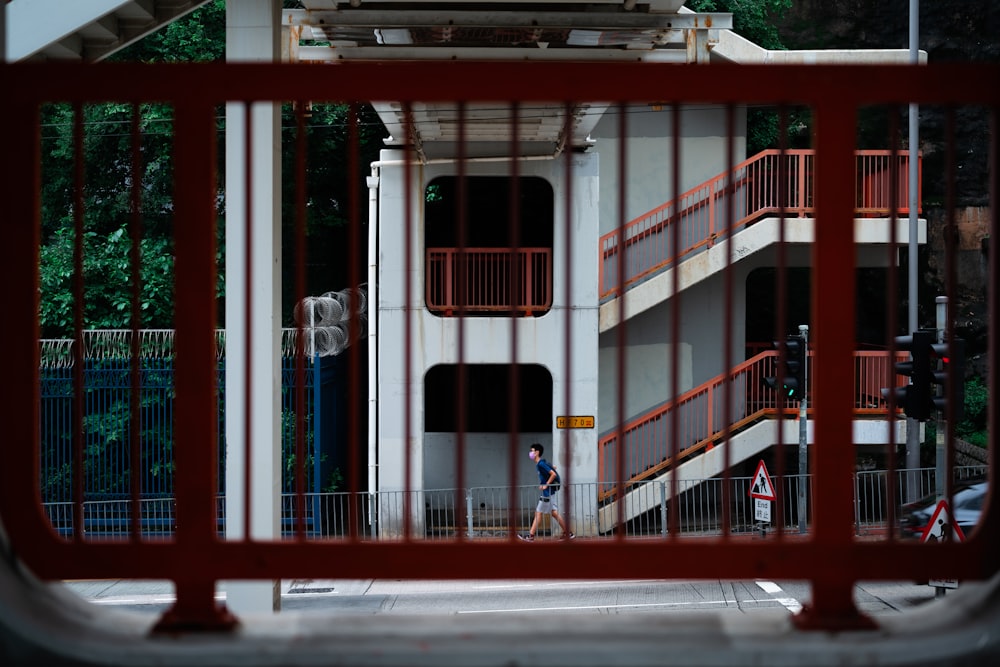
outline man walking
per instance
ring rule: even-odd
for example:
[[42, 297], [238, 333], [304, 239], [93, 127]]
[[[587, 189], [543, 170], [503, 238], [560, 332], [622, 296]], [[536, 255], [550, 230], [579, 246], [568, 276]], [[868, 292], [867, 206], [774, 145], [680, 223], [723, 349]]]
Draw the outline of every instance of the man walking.
[[535, 463], [539, 478], [540, 495], [532, 524], [527, 535], [518, 535], [519, 539], [529, 542], [534, 541], [536, 532], [543, 513], [550, 513], [562, 530], [563, 539], [574, 539], [575, 535], [567, 529], [566, 523], [559, 513], [558, 508], [558, 491], [561, 486], [561, 479], [554, 467], [543, 458], [544, 448], [540, 443], [533, 443], [529, 450], [529, 456]]

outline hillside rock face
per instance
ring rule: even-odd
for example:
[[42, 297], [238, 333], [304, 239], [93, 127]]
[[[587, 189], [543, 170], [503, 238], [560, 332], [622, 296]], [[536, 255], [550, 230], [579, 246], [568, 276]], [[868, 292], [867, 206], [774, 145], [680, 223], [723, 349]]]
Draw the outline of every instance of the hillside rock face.
[[[989, 221], [989, 193], [990, 171], [988, 149], [990, 122], [988, 111], [981, 108], [957, 108], [953, 114], [954, 210], [951, 217], [943, 205], [949, 196], [945, 188], [946, 140], [949, 114], [941, 107], [920, 107], [920, 147], [923, 157], [923, 215], [928, 221], [928, 245], [920, 249], [920, 290], [919, 321], [922, 326], [933, 326], [935, 319], [934, 296], [945, 293], [949, 268], [945, 261], [945, 233], [950, 221], [955, 225], [953, 237], [957, 296], [951, 310], [957, 333], [968, 341], [968, 371], [979, 376], [985, 371], [985, 333], [988, 325], [986, 303], [988, 257], [990, 252]], [[779, 26], [780, 36], [788, 49], [909, 49], [909, 0], [796, 0]], [[1000, 0], [923, 0], [919, 2], [918, 47], [927, 53], [928, 62], [1000, 62]], [[905, 108], [900, 119], [901, 146], [907, 146], [907, 120]], [[982, 86], [1000, 86], [998, 81], [982, 81]]]

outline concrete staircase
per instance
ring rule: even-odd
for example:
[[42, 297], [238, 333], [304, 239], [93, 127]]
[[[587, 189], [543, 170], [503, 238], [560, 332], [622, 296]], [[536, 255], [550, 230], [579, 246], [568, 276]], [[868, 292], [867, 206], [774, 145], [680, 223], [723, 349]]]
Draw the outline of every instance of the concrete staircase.
[[210, 0], [13, 0], [5, 6], [7, 39], [6, 44], [6, 61], [13, 62], [27, 60], [64, 60], [88, 62], [98, 61], [205, 4]]

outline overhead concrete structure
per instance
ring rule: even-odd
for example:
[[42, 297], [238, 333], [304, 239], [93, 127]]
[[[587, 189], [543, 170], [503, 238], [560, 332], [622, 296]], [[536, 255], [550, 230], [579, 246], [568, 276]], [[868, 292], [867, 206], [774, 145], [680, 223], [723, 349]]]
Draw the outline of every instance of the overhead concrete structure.
[[7, 60], [62, 60], [97, 61], [198, 8], [210, 0], [54, 0], [11, 0], [5, 8], [9, 30], [7, 37]]

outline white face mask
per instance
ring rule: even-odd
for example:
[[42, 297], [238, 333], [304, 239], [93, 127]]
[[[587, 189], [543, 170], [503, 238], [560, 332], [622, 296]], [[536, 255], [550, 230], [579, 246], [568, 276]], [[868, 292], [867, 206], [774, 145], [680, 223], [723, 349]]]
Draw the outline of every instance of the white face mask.
[[536, 452], [533, 450], [529, 452], [529, 457], [531, 460], [535, 460], [537, 456]]

